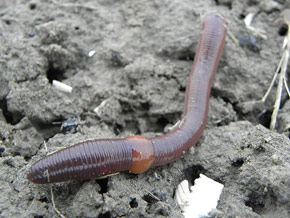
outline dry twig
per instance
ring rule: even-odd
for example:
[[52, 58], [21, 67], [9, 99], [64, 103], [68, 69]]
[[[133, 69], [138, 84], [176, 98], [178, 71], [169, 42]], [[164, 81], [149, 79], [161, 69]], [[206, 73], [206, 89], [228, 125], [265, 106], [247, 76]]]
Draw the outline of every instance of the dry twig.
[[275, 129], [277, 118], [278, 113], [281, 102], [281, 98], [282, 94], [283, 86], [284, 85], [287, 92], [290, 98], [290, 95], [289, 88], [287, 84], [286, 74], [289, 57], [290, 41], [290, 30], [289, 32], [290, 26], [290, 10], [285, 10], [284, 13], [284, 21], [285, 23], [288, 27], [288, 32], [284, 39], [283, 47], [282, 56], [276, 69], [273, 78], [269, 87], [265, 94], [261, 100], [263, 102], [265, 102], [279, 74], [276, 96], [276, 100], [275, 100], [273, 112], [271, 118], [270, 128], [271, 130]]
[[[53, 207], [53, 208], [58, 215], [62, 218], [66, 218], [57, 208], [55, 204], [54, 195], [53, 188], [51, 184], [50, 186], [51, 200]], [[47, 171], [46, 169], [45, 173], [47, 177], [48, 181], [50, 181], [50, 177], [48, 169]], [[45, 141], [44, 140], [44, 145], [47, 153], [47, 146]]]

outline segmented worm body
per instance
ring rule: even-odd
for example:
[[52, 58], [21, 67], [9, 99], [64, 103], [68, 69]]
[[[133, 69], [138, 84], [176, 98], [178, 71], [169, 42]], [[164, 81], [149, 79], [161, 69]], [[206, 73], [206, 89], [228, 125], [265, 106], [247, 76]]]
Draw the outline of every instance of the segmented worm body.
[[208, 105], [211, 87], [223, 48], [226, 32], [226, 22], [222, 17], [215, 13], [208, 13], [203, 20], [201, 35], [191, 73], [190, 74], [186, 91], [184, 111], [182, 119], [176, 127], [165, 135], [152, 138], [147, 138], [139, 135], [131, 136], [121, 139], [100, 139], [87, 141], [76, 144], [47, 156], [32, 165], [27, 177], [31, 181], [38, 184], [54, 183], [72, 180], [88, 179], [100, 177], [127, 170], [134, 173], [141, 173], [153, 166], [163, 165], [173, 161], [181, 157], [189, 148], [197, 143], [205, 127], [206, 120], [208, 109]]

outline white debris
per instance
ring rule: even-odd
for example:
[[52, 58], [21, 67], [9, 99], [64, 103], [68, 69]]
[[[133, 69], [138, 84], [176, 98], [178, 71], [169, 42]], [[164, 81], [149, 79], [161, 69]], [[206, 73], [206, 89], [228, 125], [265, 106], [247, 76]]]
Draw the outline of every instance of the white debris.
[[89, 57], [91, 57], [97, 52], [95, 50], [91, 50], [88, 54]]
[[286, 49], [286, 48], [289, 43], [289, 38], [287, 37], [285, 37], [283, 41], [283, 45], [282, 48], [285, 49]]
[[246, 26], [247, 27], [251, 26], [253, 19], [255, 15], [254, 13], [250, 13], [244, 18], [244, 22]]
[[108, 99], [104, 100], [103, 103], [102, 101], [100, 105], [96, 107], [93, 111], [99, 116], [101, 116], [100, 111], [101, 108], [104, 107]]
[[58, 90], [63, 92], [70, 93], [72, 92], [72, 87], [61, 82], [56, 80], [52, 80], [52, 85]]
[[252, 23], [255, 16], [256, 16], [255, 13], [250, 13], [244, 18], [244, 22], [245, 24], [247, 29], [250, 30], [253, 35], [264, 39], [266, 40], [267, 38], [266, 31], [252, 26]]
[[185, 218], [196, 218], [203, 217], [207, 216], [209, 212], [216, 209], [217, 203], [220, 197], [224, 185], [217, 182], [209, 178], [204, 175], [200, 174], [200, 178], [195, 180], [195, 185], [190, 187], [190, 191], [187, 180], [182, 181], [178, 186], [175, 193], [175, 199], [180, 207]]
[[178, 120], [173, 126], [169, 125], [165, 127], [165, 132], [167, 132], [171, 131], [175, 128], [180, 126], [180, 124], [181, 120]]
[[187, 180], [183, 180], [178, 186], [175, 193], [175, 199], [182, 210], [188, 206], [190, 201], [190, 194], [189, 185]]

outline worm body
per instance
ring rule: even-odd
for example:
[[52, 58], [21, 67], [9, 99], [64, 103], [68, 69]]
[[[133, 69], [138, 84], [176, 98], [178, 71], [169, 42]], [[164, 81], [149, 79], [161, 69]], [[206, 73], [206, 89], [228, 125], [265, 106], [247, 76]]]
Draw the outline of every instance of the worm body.
[[165, 135], [153, 138], [147, 138], [143, 136], [131, 136], [121, 139], [101, 139], [86, 141], [61, 150], [47, 156], [33, 164], [28, 173], [27, 178], [31, 181], [38, 184], [42, 184], [62, 182], [72, 180], [88, 179], [95, 178], [127, 170], [134, 173], [141, 173], [147, 170], [152, 166], [157, 166], [169, 163], [181, 157], [189, 148], [197, 143], [205, 127], [211, 86], [214, 78], [223, 48], [226, 32], [226, 22], [222, 17], [215, 13], [208, 13], [203, 20], [201, 35], [194, 61], [187, 85], [186, 92], [184, 111], [182, 119], [175, 128]]

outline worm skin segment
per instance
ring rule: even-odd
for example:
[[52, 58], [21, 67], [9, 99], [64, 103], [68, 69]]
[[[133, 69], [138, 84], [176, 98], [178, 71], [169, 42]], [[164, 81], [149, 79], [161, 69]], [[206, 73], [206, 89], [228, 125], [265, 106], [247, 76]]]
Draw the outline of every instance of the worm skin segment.
[[105, 176], [129, 169], [132, 164], [132, 145], [125, 139], [115, 139], [111, 140], [95, 140], [83, 142], [58, 151], [43, 158], [33, 164], [28, 173], [27, 178], [34, 183], [41, 184], [54, 183], [72, 180], [90, 179]]
[[129, 171], [133, 173], [141, 173], [147, 171], [151, 166], [154, 160], [154, 149], [152, 143], [150, 139], [143, 136], [136, 135], [134, 136], [130, 136], [126, 138], [132, 145], [132, 163], [130, 168]]
[[42, 184], [54, 183], [75, 180], [97, 178], [127, 170], [134, 173], [141, 173], [153, 166], [157, 166], [169, 163], [181, 157], [190, 147], [195, 145], [199, 139], [205, 127], [208, 110], [209, 97], [212, 84], [222, 52], [224, 44], [226, 32], [226, 22], [221, 16], [216, 13], [209, 13], [203, 18], [202, 30], [192, 69], [189, 78], [186, 90], [184, 112], [181, 120], [176, 127], [167, 134], [153, 138], [147, 138], [143, 136], [131, 136], [121, 139], [104, 139], [92, 140], [79, 143], [49, 155], [41, 159], [32, 165], [26, 177], [33, 183]]

